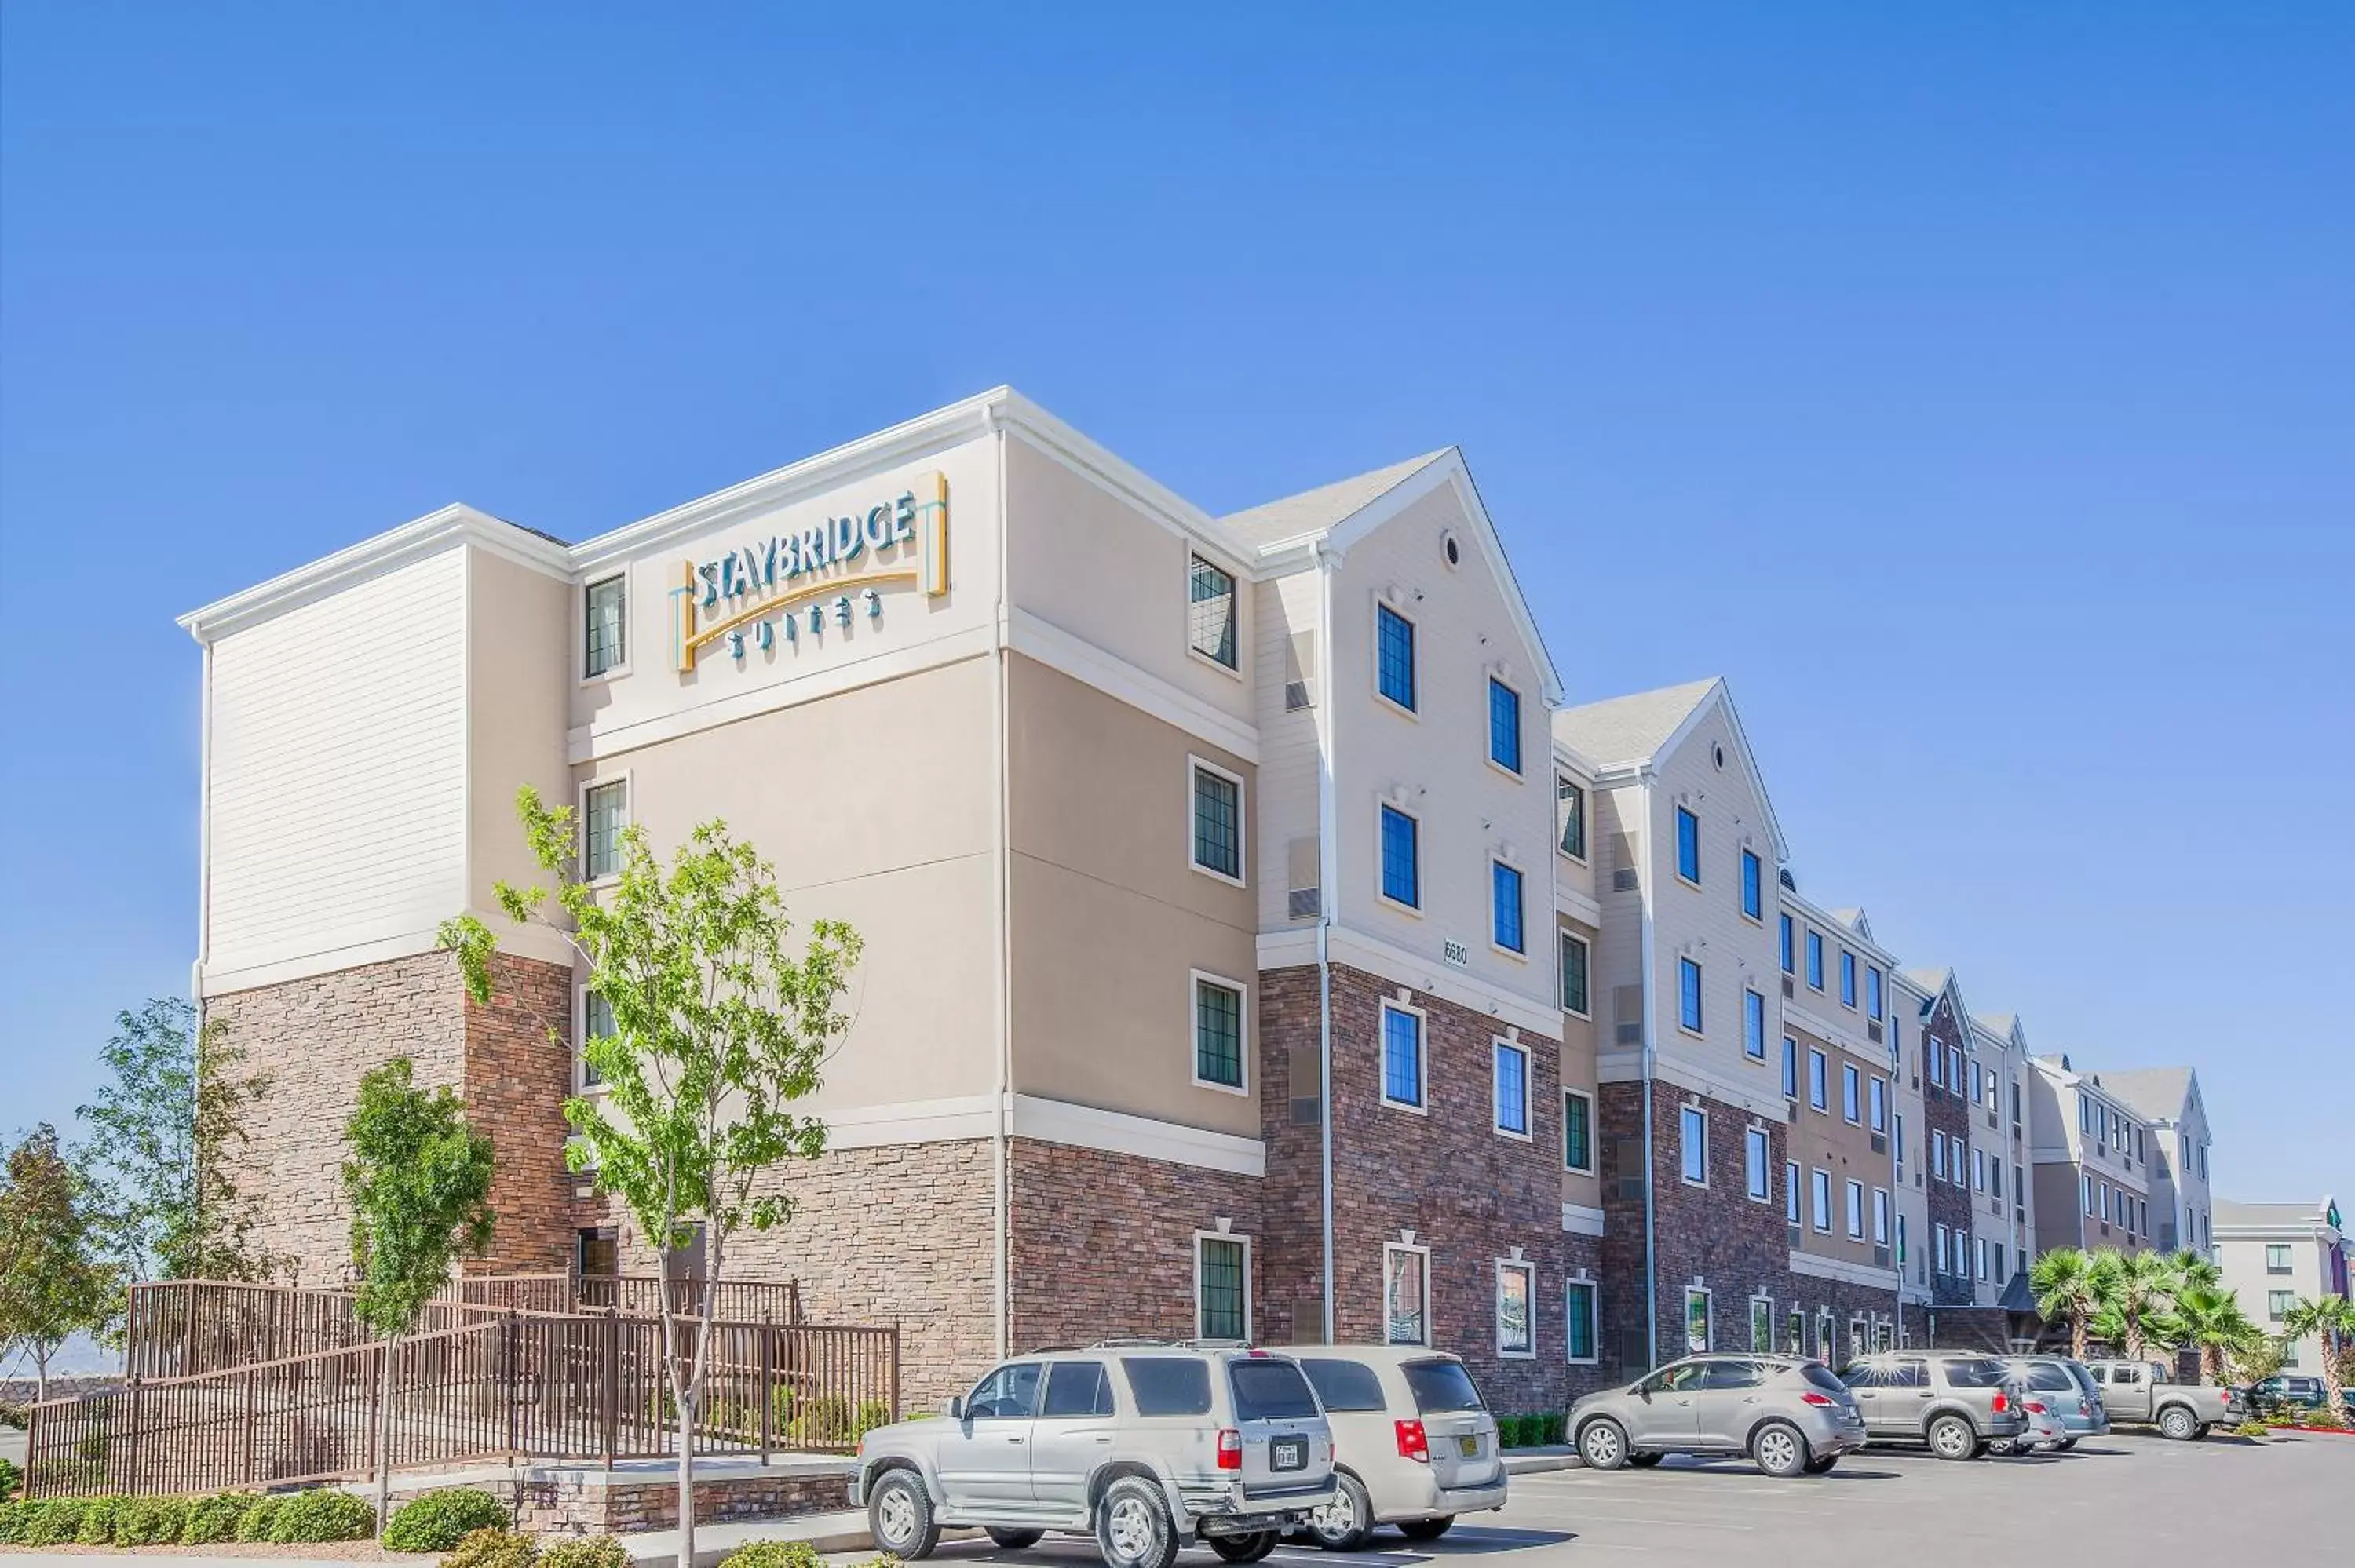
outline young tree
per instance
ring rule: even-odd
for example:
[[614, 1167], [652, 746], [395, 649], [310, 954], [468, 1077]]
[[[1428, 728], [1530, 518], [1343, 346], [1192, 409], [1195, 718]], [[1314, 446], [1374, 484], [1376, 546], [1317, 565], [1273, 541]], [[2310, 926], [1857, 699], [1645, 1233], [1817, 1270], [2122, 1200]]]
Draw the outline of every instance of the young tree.
[[493, 1173], [492, 1140], [468, 1128], [462, 1099], [446, 1086], [428, 1091], [414, 1083], [410, 1060], [401, 1056], [364, 1075], [344, 1137], [349, 1154], [342, 1169], [342, 1183], [352, 1212], [352, 1245], [358, 1279], [355, 1302], [357, 1316], [382, 1340], [384, 1373], [378, 1403], [377, 1525], [382, 1532], [389, 1499], [393, 1365], [400, 1340], [412, 1330], [424, 1308], [447, 1283], [461, 1255], [481, 1252], [490, 1242], [494, 1219], [488, 1202]]
[[[824, 1152], [825, 1125], [791, 1108], [818, 1086], [824, 1058], [851, 1022], [837, 1008], [863, 945], [846, 923], [816, 920], [798, 958], [786, 951], [791, 925], [773, 868], [716, 820], [695, 828], [666, 870], [656, 862], [640, 828], [623, 830], [618, 881], [593, 888], [577, 879], [574, 811], [549, 808], [527, 786], [517, 798], [527, 840], [554, 888], [498, 886], [500, 905], [510, 919], [559, 930], [576, 949], [613, 1029], [582, 1044], [604, 1095], [568, 1100], [564, 1112], [578, 1134], [567, 1160], [629, 1206], [647, 1241], [664, 1248], [661, 1308], [666, 1364], [678, 1430], [679, 1568], [694, 1564], [693, 1444], [709, 1368], [710, 1325], [730, 1241], [741, 1230], [769, 1231], [791, 1219], [791, 1195], [760, 1180], [780, 1163]], [[496, 938], [480, 920], [463, 916], [443, 925], [442, 942], [457, 952], [472, 996], [488, 1000]], [[673, 1289], [674, 1258], [701, 1230], [706, 1279], [699, 1292]]]
[[2286, 1340], [2318, 1338], [2327, 1409], [2335, 1419], [2343, 1416], [2345, 1386], [2341, 1356], [2346, 1348], [2355, 1341], [2355, 1303], [2337, 1295], [2298, 1299], [2285, 1316], [2280, 1329]]
[[2041, 1255], [2030, 1268], [2030, 1284], [2039, 1314], [2048, 1322], [2065, 1319], [2071, 1330], [2071, 1356], [2081, 1361], [2086, 1357], [2088, 1319], [2099, 1305], [2095, 1286], [2094, 1257], [2077, 1248], [2055, 1248]]
[[91, 1185], [98, 1236], [126, 1280], [158, 1278], [260, 1279], [273, 1273], [277, 1260], [257, 1240], [263, 1216], [260, 1200], [240, 1193], [233, 1174], [234, 1154], [244, 1142], [247, 1110], [267, 1092], [267, 1078], [245, 1073], [243, 1052], [230, 1042], [221, 1020], [198, 1026], [195, 1009], [184, 1000], [160, 999], [118, 1015], [116, 1033], [100, 1053], [112, 1075], [92, 1104], [79, 1108], [91, 1136], [75, 1153]]
[[2186, 1287], [2174, 1301], [2174, 1316], [2180, 1331], [2175, 1344], [2198, 1351], [2202, 1383], [2212, 1384], [2225, 1381], [2225, 1358], [2230, 1351], [2260, 1333], [2255, 1324], [2247, 1318], [2234, 1293], [2218, 1286], [2194, 1283]]
[[0, 1189], [0, 1352], [29, 1354], [37, 1369], [36, 1402], [45, 1399], [49, 1363], [61, 1345], [76, 1332], [97, 1330], [106, 1319], [118, 1286], [113, 1272], [93, 1255], [91, 1215], [80, 1181], [60, 1150], [55, 1129], [44, 1123], [24, 1138], [7, 1155], [5, 1186]]
[[2159, 1337], [2179, 1280], [2170, 1255], [2147, 1250], [2127, 1253], [2106, 1250], [2094, 1255], [2092, 1274], [2097, 1308], [2110, 1319], [2104, 1337], [2113, 1339], [2127, 1361], [2145, 1360], [2152, 1340]]

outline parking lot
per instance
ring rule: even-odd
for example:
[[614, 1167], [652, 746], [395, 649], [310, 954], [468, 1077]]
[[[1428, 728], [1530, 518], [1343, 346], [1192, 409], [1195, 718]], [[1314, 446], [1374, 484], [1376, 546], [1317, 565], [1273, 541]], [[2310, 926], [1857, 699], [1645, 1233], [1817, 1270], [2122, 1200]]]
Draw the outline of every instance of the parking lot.
[[[2316, 1436], [2254, 1446], [2226, 1439], [2179, 1444], [2142, 1436], [2087, 1439], [2073, 1454], [1954, 1464], [1895, 1448], [1849, 1457], [1830, 1477], [1774, 1482], [1740, 1463], [1669, 1461], [1657, 1470], [1594, 1473], [1578, 1469], [1516, 1477], [1507, 1510], [1462, 1522], [1443, 1541], [1419, 1548], [1385, 1531], [1373, 1550], [1346, 1560], [1310, 1547], [1283, 1547], [1268, 1562], [1287, 1568], [1337, 1568], [1347, 1560], [1401, 1568], [1460, 1558], [1536, 1568], [1621, 1562], [1657, 1564], [1794, 1563], [1812, 1568], [1935, 1568], [2047, 1562], [2084, 1568], [2160, 1563], [2284, 1565], [2355, 1563], [2355, 1439]], [[982, 1542], [943, 1545], [937, 1560], [1043, 1564], [1070, 1568], [1098, 1563], [1090, 1542], [1054, 1539], [1028, 1552], [999, 1552]], [[1194, 1547], [1180, 1559], [1187, 1568], [1220, 1568], [1216, 1555]]]

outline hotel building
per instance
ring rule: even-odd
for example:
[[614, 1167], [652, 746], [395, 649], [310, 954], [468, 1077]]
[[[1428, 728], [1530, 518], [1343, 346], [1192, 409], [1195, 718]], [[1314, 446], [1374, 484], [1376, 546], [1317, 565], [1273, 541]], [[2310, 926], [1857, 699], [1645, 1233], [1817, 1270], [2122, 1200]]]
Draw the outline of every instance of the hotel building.
[[2036, 1235], [2039, 1246], [2137, 1251], [2156, 1245], [2151, 1224], [2151, 1130], [2117, 1091], [2105, 1086], [2101, 1074], [2075, 1071], [2068, 1055], [2032, 1057], [2030, 1085]]
[[2345, 1232], [2335, 1200], [2326, 1195], [2319, 1202], [2251, 1203], [2217, 1200], [2214, 1212], [2216, 1244], [2224, 1286], [2235, 1293], [2247, 1315], [2275, 1336], [2284, 1352], [2283, 1370], [2312, 1376], [2321, 1372], [2323, 1346], [2318, 1335], [2292, 1340], [2281, 1332], [2285, 1320], [2299, 1300], [2355, 1296], [2350, 1281], [2350, 1253], [2355, 1253], [2355, 1239]]

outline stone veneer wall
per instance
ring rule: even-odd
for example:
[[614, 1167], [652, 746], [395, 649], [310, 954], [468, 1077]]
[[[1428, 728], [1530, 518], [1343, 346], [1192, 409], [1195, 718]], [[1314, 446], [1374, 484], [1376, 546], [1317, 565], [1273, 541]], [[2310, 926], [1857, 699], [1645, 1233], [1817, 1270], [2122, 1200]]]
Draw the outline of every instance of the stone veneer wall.
[[[1562, 1232], [1558, 1043], [1526, 1033], [1532, 1137], [1518, 1140], [1494, 1132], [1492, 1040], [1504, 1032], [1494, 1020], [1423, 992], [1409, 991], [1406, 1001], [1423, 1012], [1427, 1115], [1382, 1104], [1380, 1004], [1401, 992], [1397, 983], [1337, 963], [1331, 966], [1337, 1340], [1380, 1343], [1385, 1336], [1383, 1246], [1412, 1230], [1415, 1245], [1430, 1246], [1433, 1344], [1465, 1357], [1492, 1405], [1505, 1412], [1558, 1407], [1574, 1383], [1566, 1361], [1563, 1285], [1572, 1250], [1591, 1271], [1601, 1262], [1591, 1240]], [[1268, 1342], [1316, 1339], [1321, 1332], [1320, 1128], [1293, 1120], [1293, 1100], [1316, 1097], [1318, 971], [1309, 965], [1261, 973], [1258, 1054], [1267, 1167], [1267, 1241], [1260, 1254], [1258, 1294]], [[1506, 1358], [1496, 1350], [1496, 1264], [1518, 1247], [1536, 1265], [1532, 1356]], [[1575, 1369], [1581, 1387], [1600, 1380], [1594, 1369]]]
[[1920, 1046], [1925, 1128], [1923, 1136], [1921, 1177], [1926, 1185], [1928, 1234], [1912, 1240], [1928, 1264], [1930, 1288], [1938, 1306], [1968, 1305], [1974, 1298], [1967, 1263], [1955, 1275], [1941, 1275], [1936, 1266], [1935, 1227], [1942, 1224], [1964, 1236], [1966, 1248], [1976, 1223], [1967, 1181], [1961, 1184], [1941, 1178], [1929, 1159], [1930, 1135], [1942, 1134], [1949, 1145], [1948, 1170], [1952, 1172], [1955, 1141], [1973, 1139], [1973, 1118], [1967, 1098], [1942, 1088], [1929, 1079], [1925, 1053], [1933, 1043], [1963, 1049], [1967, 1037], [1966, 1026], [1955, 1017], [1951, 1004], [1942, 995], [1922, 1032]]

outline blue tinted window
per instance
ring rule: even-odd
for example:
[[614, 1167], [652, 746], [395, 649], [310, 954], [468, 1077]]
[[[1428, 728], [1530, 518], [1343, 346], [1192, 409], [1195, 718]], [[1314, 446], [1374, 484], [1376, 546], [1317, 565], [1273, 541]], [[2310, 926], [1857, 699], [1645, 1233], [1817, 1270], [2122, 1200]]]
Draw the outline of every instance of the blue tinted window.
[[1680, 1022], [1684, 1028], [1697, 1033], [1702, 1030], [1701, 969], [1700, 964], [1689, 959], [1679, 959]]
[[1414, 628], [1411, 622], [1385, 606], [1378, 606], [1378, 683], [1381, 694], [1400, 706], [1412, 711], [1416, 707]]
[[1764, 998], [1757, 991], [1744, 991], [1744, 1046], [1746, 1054], [1753, 1059], [1762, 1062], [1765, 1059], [1764, 1033], [1765, 1030]]
[[1759, 855], [1746, 850], [1742, 853], [1742, 906], [1743, 913], [1753, 918], [1763, 918], [1762, 863]]
[[1524, 1136], [1529, 1132], [1526, 1054], [1518, 1048], [1502, 1041], [1494, 1044], [1495, 1067], [1495, 1126], [1500, 1130]]
[[1785, 914], [1779, 916], [1779, 960], [1782, 970], [1787, 974], [1795, 970], [1794, 933], [1793, 920], [1789, 915]]
[[1676, 812], [1678, 871], [1679, 875], [1696, 884], [1700, 880], [1698, 818], [1694, 813], [1679, 806]]
[[1419, 907], [1418, 825], [1412, 817], [1387, 806], [1381, 807], [1381, 887], [1385, 897], [1412, 907]]
[[1518, 692], [1492, 677], [1489, 683], [1489, 757], [1497, 764], [1518, 773], [1521, 768], [1521, 736], [1520, 705]]
[[1806, 938], [1806, 975], [1807, 984], [1819, 991], [1824, 987], [1824, 950], [1821, 935], [1810, 929]]
[[1386, 1099], [1418, 1107], [1423, 1104], [1422, 1021], [1416, 1014], [1387, 1007], [1382, 1012], [1383, 1055], [1383, 1092]]
[[1844, 950], [1840, 955], [1840, 1000], [1845, 1005], [1854, 1006], [1857, 1000], [1857, 962], [1854, 955]]
[[1883, 983], [1881, 970], [1869, 966], [1866, 971], [1866, 992], [1869, 1015], [1875, 1020], [1882, 1019], [1884, 1006], [1882, 987]]
[[1522, 873], [1501, 863], [1492, 863], [1493, 938], [1497, 946], [1514, 952], [1523, 952]]
[[1787, 1098], [1796, 1099], [1798, 1093], [1797, 1065], [1797, 1045], [1795, 1038], [1786, 1035], [1783, 1042], [1783, 1064], [1782, 1070], [1783, 1092]]

